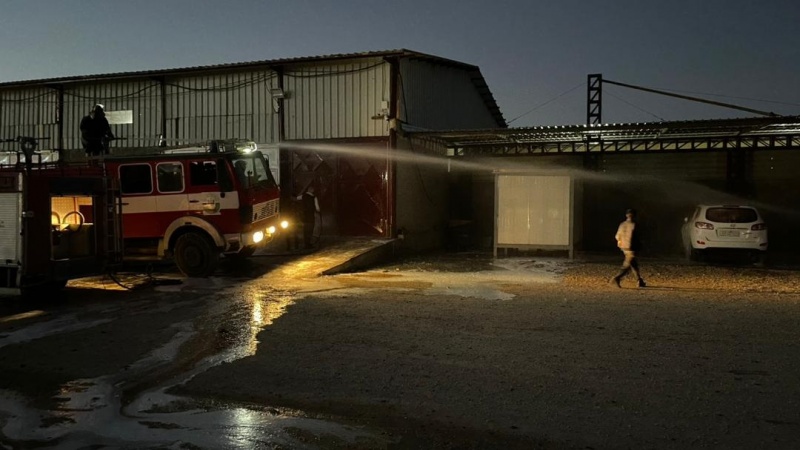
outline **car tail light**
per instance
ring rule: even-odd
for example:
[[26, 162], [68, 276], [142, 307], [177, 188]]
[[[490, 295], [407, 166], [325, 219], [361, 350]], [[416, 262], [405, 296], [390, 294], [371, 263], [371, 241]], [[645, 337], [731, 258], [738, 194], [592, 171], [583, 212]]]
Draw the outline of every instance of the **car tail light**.
[[695, 222], [695, 227], [699, 229], [713, 230], [714, 228], [714, 226], [712, 224], [704, 222], [698, 222]]
[[751, 228], [752, 231], [760, 231], [767, 230], [767, 225], [764, 223], [759, 223], [752, 225]]

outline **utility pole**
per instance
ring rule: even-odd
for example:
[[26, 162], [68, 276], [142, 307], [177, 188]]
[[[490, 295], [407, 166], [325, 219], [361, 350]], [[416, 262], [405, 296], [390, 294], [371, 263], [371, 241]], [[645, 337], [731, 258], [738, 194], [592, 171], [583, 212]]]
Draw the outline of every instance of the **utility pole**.
[[601, 74], [588, 74], [587, 111], [587, 125], [602, 124], [602, 84], [603, 80]]

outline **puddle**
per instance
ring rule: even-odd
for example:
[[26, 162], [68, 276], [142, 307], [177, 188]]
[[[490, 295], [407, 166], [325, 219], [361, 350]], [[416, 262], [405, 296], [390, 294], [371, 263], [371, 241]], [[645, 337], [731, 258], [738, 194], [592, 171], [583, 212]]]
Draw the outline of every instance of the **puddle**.
[[479, 270], [471, 271], [460, 269], [452, 272], [449, 260], [443, 265], [437, 262], [427, 263], [424, 268], [418, 267], [399, 271], [391, 268], [364, 272], [356, 274], [344, 274], [331, 276], [331, 280], [342, 280], [337, 286], [330, 284], [327, 289], [320, 289], [321, 282], [314, 283], [314, 290], [302, 290], [297, 293], [319, 297], [341, 297], [349, 295], [358, 295], [370, 290], [379, 289], [400, 292], [416, 291], [431, 296], [453, 296], [491, 300], [512, 300], [516, 295], [505, 292], [497, 287], [498, 285], [539, 283], [548, 284], [559, 283], [570, 262], [560, 259], [503, 258], [494, 261], [489, 264], [484, 261], [477, 261], [483, 267]]
[[[182, 345], [198, 334], [193, 324], [186, 322], [172, 325], [178, 329], [171, 340], [130, 365], [124, 373], [90, 379], [74, 380], [63, 385], [55, 398], [58, 406], [50, 411], [33, 409], [22, 396], [10, 391], [0, 391], [0, 430], [5, 443], [23, 442], [69, 450], [99, 447], [126, 448], [204, 448], [249, 449], [267, 446], [300, 449], [317, 449], [320, 442], [334, 442], [340, 447], [367, 442], [373, 446], [384, 447], [383, 439], [367, 430], [318, 419], [303, 417], [301, 413], [287, 413], [270, 408], [233, 406], [216, 404], [212, 406], [166, 393], [170, 387], [184, 383], [212, 367], [254, 354], [258, 343], [255, 336], [285, 312], [285, 308], [294, 301], [292, 296], [262, 288], [245, 288], [236, 293], [244, 298], [234, 303], [219, 302], [212, 307], [211, 320], [229, 318], [225, 324], [236, 336], [231, 346], [202, 360], [191, 369], [148, 390], [141, 392], [126, 405], [121, 404], [121, 387], [136, 380], [136, 376], [175, 359]], [[55, 333], [93, 327], [112, 319], [81, 322], [73, 315], [20, 330], [5, 337], [0, 345], [25, 341]]]
[[7, 442], [33, 441], [55, 445], [60, 449], [73, 450], [97, 447], [144, 448], [203, 448], [250, 449], [265, 445], [302, 449], [315, 449], [320, 447], [296, 440], [294, 429], [301, 429], [320, 438], [333, 439], [350, 444], [362, 441], [376, 442], [376, 437], [362, 430], [326, 421], [283, 414], [274, 410], [262, 410], [239, 407], [211, 409], [193, 409], [182, 411], [169, 411], [176, 405], [190, 405], [189, 400], [157, 392], [147, 393], [123, 409], [109, 377], [90, 380], [78, 380], [65, 387], [60, 397], [64, 401], [56, 411], [38, 411], [28, 408], [23, 399], [10, 392], [3, 392], [0, 407], [5, 418], [2, 433]]

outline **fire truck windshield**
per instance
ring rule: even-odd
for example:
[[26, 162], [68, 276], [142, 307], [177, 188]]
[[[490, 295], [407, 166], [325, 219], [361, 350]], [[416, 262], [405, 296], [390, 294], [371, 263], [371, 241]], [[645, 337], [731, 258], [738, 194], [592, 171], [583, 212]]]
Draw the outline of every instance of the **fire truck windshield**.
[[268, 163], [261, 152], [256, 151], [251, 153], [244, 154], [240, 154], [232, 158], [232, 162], [238, 182], [245, 187], [255, 186], [264, 187], [276, 187], [276, 182], [269, 168]]

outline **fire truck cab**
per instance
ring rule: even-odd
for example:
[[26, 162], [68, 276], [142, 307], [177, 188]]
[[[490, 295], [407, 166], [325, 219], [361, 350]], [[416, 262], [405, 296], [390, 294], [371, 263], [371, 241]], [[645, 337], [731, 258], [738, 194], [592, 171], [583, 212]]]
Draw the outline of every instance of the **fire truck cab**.
[[[206, 277], [216, 269], [220, 256], [247, 257], [271, 240], [279, 229], [288, 227], [288, 223], [280, 221], [280, 190], [270, 170], [268, 161], [253, 142], [241, 140], [211, 141], [204, 145], [153, 149], [137, 149], [136, 154], [118, 154], [105, 156], [103, 162], [109, 175], [118, 181], [122, 205], [121, 214], [125, 259], [173, 259], [180, 271], [189, 277]], [[84, 213], [81, 220], [89, 220]]]

